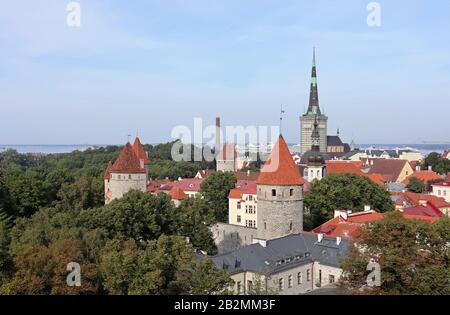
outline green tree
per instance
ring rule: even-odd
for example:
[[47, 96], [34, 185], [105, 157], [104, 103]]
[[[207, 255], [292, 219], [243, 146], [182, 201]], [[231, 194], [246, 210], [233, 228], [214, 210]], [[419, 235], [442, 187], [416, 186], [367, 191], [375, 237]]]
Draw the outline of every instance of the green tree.
[[431, 166], [433, 171], [440, 174], [446, 174], [450, 172], [450, 160], [442, 157], [442, 155], [436, 152], [431, 152], [424, 160], [423, 165], [423, 169], [427, 169]]
[[276, 289], [270, 288], [266, 285], [265, 281], [261, 275], [257, 274], [253, 277], [252, 285], [248, 288], [247, 293], [249, 295], [276, 295], [279, 293]]
[[426, 189], [426, 184], [424, 184], [421, 180], [416, 177], [412, 177], [406, 187], [407, 187], [408, 191], [415, 193], [423, 193]]
[[208, 258], [206, 258], [201, 261], [193, 262], [193, 272], [190, 281], [191, 288], [190, 293], [194, 295], [209, 295], [230, 294], [230, 287], [235, 283], [226, 272], [222, 269], [219, 270], [215, 268], [213, 261]]
[[228, 218], [228, 197], [230, 190], [234, 188], [236, 184], [236, 178], [233, 173], [225, 172], [215, 172], [208, 176], [206, 180], [201, 184], [200, 192], [205, 199], [209, 206], [214, 212], [214, 216], [216, 221], [223, 222], [227, 222]]
[[361, 211], [365, 205], [370, 205], [372, 208], [382, 212], [393, 210], [393, 204], [390, 198], [389, 192], [379, 185], [375, 184], [368, 178], [352, 174], [330, 174], [321, 180], [313, 182], [310, 190], [305, 196], [305, 205], [309, 211], [310, 215], [305, 215], [305, 223], [311, 222], [309, 228], [313, 228], [323, 223], [332, 218], [336, 209], [346, 209], [356, 211]]
[[176, 221], [173, 230], [177, 231], [177, 234], [188, 237], [194, 248], [205, 251], [209, 254], [215, 254], [217, 251], [209, 226], [215, 222], [214, 216], [207, 202], [202, 197], [197, 197], [195, 198], [188, 198], [182, 202], [176, 213]]
[[175, 211], [169, 196], [162, 193], [156, 196], [136, 190], [132, 190], [126, 194], [120, 199], [116, 199], [109, 204], [99, 208], [83, 210], [80, 215], [80, 224], [87, 229], [101, 228], [107, 232], [109, 239], [118, 238], [127, 239], [131, 238], [137, 241], [145, 241], [158, 238], [163, 233], [171, 234], [173, 216]]
[[[84, 255], [83, 242], [76, 240], [59, 240], [46, 246], [31, 246], [27, 245], [23, 246], [15, 253], [14, 260], [14, 264], [17, 271], [9, 282], [4, 284], [0, 290], [3, 294], [46, 294], [93, 294], [97, 293], [99, 287], [97, 273], [95, 265]], [[81, 267], [82, 277], [81, 286], [69, 287], [66, 282], [67, 274], [68, 276], [67, 265], [70, 261], [79, 263]]]
[[10, 230], [12, 223], [9, 217], [3, 212], [0, 207], [0, 287], [4, 281], [10, 276], [13, 268], [11, 257], [9, 252], [10, 238]]
[[[406, 219], [398, 212], [393, 212], [386, 215], [384, 219], [375, 222], [363, 231], [362, 238], [352, 250], [342, 264], [344, 275], [341, 281], [341, 286], [351, 291], [360, 290], [368, 294], [450, 294], [449, 277], [449, 271], [448, 246], [450, 230], [450, 225], [447, 217], [432, 225], [423, 221]], [[371, 259], [380, 264], [381, 272], [381, 287], [368, 287], [365, 282], [368, 274], [366, 267]]]

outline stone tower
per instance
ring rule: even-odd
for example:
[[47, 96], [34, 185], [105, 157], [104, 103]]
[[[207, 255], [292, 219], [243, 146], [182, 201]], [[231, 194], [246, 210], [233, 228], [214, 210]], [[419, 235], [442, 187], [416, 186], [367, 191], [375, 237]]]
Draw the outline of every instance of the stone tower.
[[318, 130], [320, 137], [320, 142], [319, 144], [321, 152], [327, 152], [327, 123], [328, 117], [321, 113], [318, 97], [317, 76], [316, 70], [316, 66], [315, 49], [313, 51], [313, 56], [311, 80], [309, 104], [306, 113], [300, 117], [300, 125], [301, 129], [300, 142], [300, 150], [302, 155], [307, 151], [309, 151], [312, 145], [312, 138], [311, 138], [314, 126], [314, 121], [317, 120], [318, 126]]
[[304, 181], [297, 167], [294, 162], [284, 138], [280, 135], [279, 139], [273, 149], [260, 173], [257, 182], [258, 214], [257, 217], [257, 239], [262, 241], [282, 237], [288, 235], [302, 232], [303, 228], [303, 187]]
[[125, 146], [114, 163], [110, 162], [105, 172], [104, 178], [105, 192], [105, 204], [109, 204], [112, 200], [120, 198], [129, 191], [133, 189], [145, 192], [147, 191], [147, 170], [145, 167], [146, 164], [144, 156], [139, 157], [136, 151], [140, 151], [141, 149], [145, 156], [147, 156], [138, 138], [135, 146], [139, 144], [141, 148], [134, 147], [129, 142]]
[[307, 178], [309, 182], [313, 181], [314, 179], [321, 180], [325, 175], [326, 164], [325, 163], [324, 158], [320, 152], [320, 136], [318, 128], [318, 123], [316, 118], [313, 125], [313, 130], [311, 138], [312, 142], [311, 151], [308, 155], [307, 166], [308, 178]]

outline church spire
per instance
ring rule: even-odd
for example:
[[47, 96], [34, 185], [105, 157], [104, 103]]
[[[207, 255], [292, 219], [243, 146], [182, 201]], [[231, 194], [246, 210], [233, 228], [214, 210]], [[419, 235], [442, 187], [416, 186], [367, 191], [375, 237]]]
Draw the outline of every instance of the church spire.
[[313, 49], [312, 69], [311, 78], [310, 95], [308, 109], [306, 114], [309, 115], [321, 115], [318, 98], [317, 79], [316, 67], [316, 63], [315, 46]]

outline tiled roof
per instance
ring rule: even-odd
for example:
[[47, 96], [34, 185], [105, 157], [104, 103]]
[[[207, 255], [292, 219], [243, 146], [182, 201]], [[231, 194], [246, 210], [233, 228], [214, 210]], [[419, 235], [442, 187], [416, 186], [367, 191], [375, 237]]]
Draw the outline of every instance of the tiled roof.
[[412, 207], [406, 208], [403, 209], [403, 213], [406, 215], [426, 216], [427, 217], [439, 217], [443, 216], [443, 213], [435, 206], [431, 203], [427, 201], [426, 205], [417, 205]]
[[183, 179], [179, 181], [177, 181], [171, 182], [161, 187], [161, 190], [168, 191], [170, 191], [172, 188], [177, 187], [184, 191], [185, 192], [196, 192], [200, 191], [200, 189], [201, 183], [206, 179], [190, 178], [186, 178], [188, 179]]
[[450, 187], [450, 181], [444, 181], [446, 182], [442, 182], [433, 184], [433, 186], [448, 187]]
[[286, 186], [295, 185], [304, 185], [304, 180], [300, 173], [298, 168], [293, 160], [288, 147], [283, 137], [280, 135], [279, 139], [275, 145], [264, 165], [257, 180], [257, 184], [262, 185], [282, 185]]
[[181, 201], [187, 198], [187, 196], [181, 188], [177, 187], [173, 187], [170, 191], [169, 195], [170, 195], [172, 199]]
[[133, 149], [135, 153], [138, 158], [144, 160], [144, 164], [147, 165], [149, 162], [147, 154], [145, 151], [143, 146], [140, 141], [139, 137], [136, 137], [135, 141], [133, 145]]
[[[336, 237], [338, 236], [355, 240], [361, 237], [362, 227], [371, 222], [374, 222], [383, 219], [385, 214], [370, 210], [372, 211], [367, 211], [348, 214], [347, 219], [345, 219], [341, 216], [336, 217], [326, 222], [313, 230], [316, 233], [322, 233], [329, 236]], [[424, 212], [416, 211], [411, 211], [403, 214], [403, 216], [408, 219], [417, 219], [432, 223], [435, 221], [432, 216]], [[435, 219], [438, 219], [436, 215]]]
[[242, 199], [242, 195], [245, 194], [249, 194], [256, 195], [257, 191], [256, 183], [257, 182], [253, 181], [239, 180], [241, 181], [237, 181], [235, 189], [231, 189], [228, 197], [232, 199]]
[[240, 180], [244, 180], [255, 181], [258, 179], [260, 172], [243, 172], [239, 171], [233, 173], [238, 181]]
[[427, 171], [417, 171], [410, 175], [406, 178], [403, 181], [404, 184], [409, 184], [409, 182], [411, 179], [411, 178], [415, 177], [421, 181], [425, 183], [426, 183], [431, 180], [437, 180], [442, 179], [438, 174], [433, 171], [425, 170]]
[[369, 173], [375, 173], [382, 174], [387, 181], [396, 181], [398, 178], [405, 165], [409, 162], [405, 160], [389, 159], [374, 159], [369, 171]]
[[385, 180], [381, 174], [367, 174], [361, 171], [357, 166], [359, 162], [355, 163], [350, 162], [334, 161], [326, 161], [326, 174], [342, 174], [344, 173], [349, 174], [353, 174], [366, 177], [370, 179], [374, 182], [378, 184], [383, 185]]
[[327, 146], [344, 146], [344, 145], [339, 136], [327, 136]]
[[428, 194], [421, 194], [409, 192], [404, 192], [403, 195], [411, 204], [416, 205], [422, 204], [421, 203], [421, 201], [427, 202], [431, 202], [432, 204], [438, 208], [445, 208], [450, 207], [450, 203], [449, 203], [443, 198]]
[[127, 143], [119, 155], [118, 159], [114, 163], [110, 170], [111, 173], [131, 174], [138, 173], [146, 173], [146, 169], [141, 167], [140, 162], [133, 149], [130, 143]]
[[111, 169], [113, 165], [113, 164], [111, 161], [109, 162], [104, 174], [104, 180], [110, 180], [111, 176]]

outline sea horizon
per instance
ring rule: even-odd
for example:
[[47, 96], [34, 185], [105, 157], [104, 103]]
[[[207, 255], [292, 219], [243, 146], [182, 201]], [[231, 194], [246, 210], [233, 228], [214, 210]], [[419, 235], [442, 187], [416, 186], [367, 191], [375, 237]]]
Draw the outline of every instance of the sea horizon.
[[[70, 153], [74, 151], [84, 151], [88, 149], [98, 148], [110, 146], [123, 146], [123, 144], [0, 144], [0, 152], [6, 151], [11, 149], [23, 154], [53, 154]], [[445, 150], [450, 149], [450, 143], [446, 144], [438, 143], [428, 143], [424, 144], [416, 143], [392, 143], [394, 144], [386, 143], [369, 143], [367, 144], [359, 144], [358, 147], [362, 149], [372, 147], [386, 149], [404, 148], [407, 147], [419, 150], [424, 155], [434, 152], [443, 153]], [[289, 143], [290, 146], [299, 145], [294, 143]], [[156, 145], [162, 143], [151, 143], [151, 145]]]

